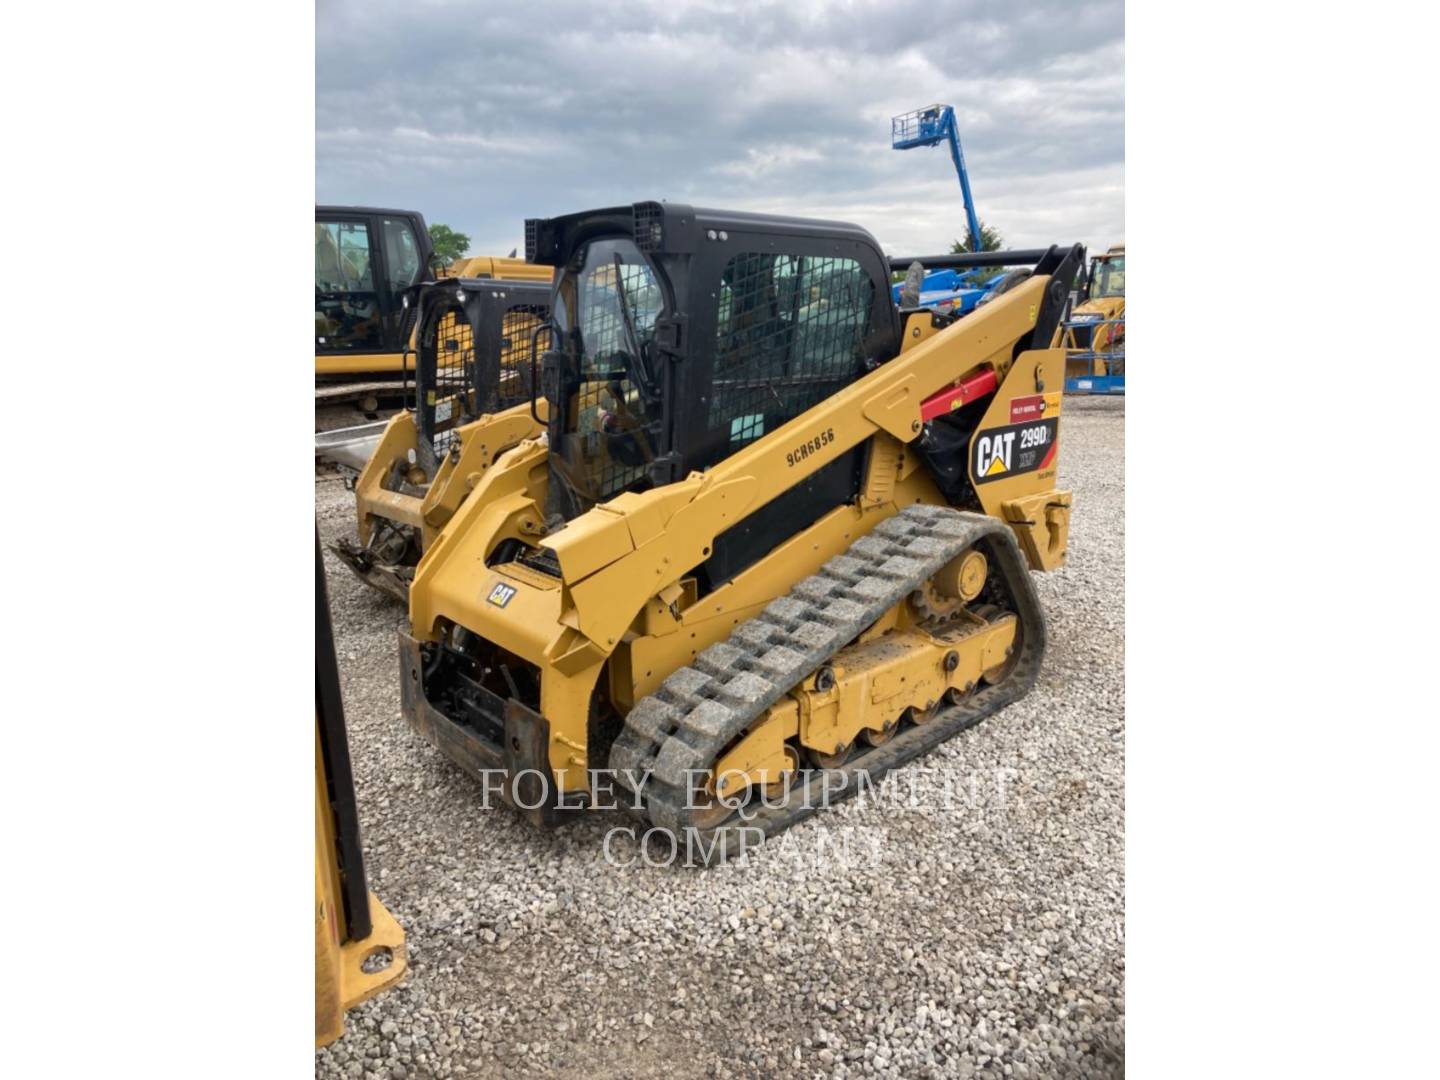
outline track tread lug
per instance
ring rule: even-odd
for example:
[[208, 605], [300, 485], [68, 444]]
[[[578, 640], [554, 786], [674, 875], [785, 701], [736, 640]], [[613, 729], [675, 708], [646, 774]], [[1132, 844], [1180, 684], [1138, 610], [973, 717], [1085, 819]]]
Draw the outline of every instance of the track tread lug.
[[847, 583], [852, 583], [863, 579], [868, 569], [868, 564], [863, 560], [845, 555], [839, 555], [833, 557], [824, 564], [821, 572], [830, 577], [836, 578]]
[[698, 654], [692, 666], [713, 677], [722, 677], [735, 670], [738, 664], [748, 655], [746, 651], [724, 641], [710, 645]]
[[762, 676], [753, 672], [742, 672], [721, 686], [716, 699], [730, 705], [744, 707], [755, 701], [774, 695], [776, 691], [774, 684]]
[[703, 768], [707, 757], [704, 751], [681, 739], [672, 737], [665, 742], [656, 758], [654, 769], [654, 778], [682, 791], [688, 791], [696, 770]]
[[641, 699], [627, 715], [626, 727], [631, 728], [648, 738], [659, 739], [667, 736], [679, 726], [684, 714], [679, 708], [652, 695]]
[[799, 599], [786, 595], [771, 602], [763, 609], [762, 614], [767, 620], [787, 625], [792, 625], [804, 620], [809, 613], [811, 607]]
[[815, 612], [814, 616], [828, 625], [842, 628], [852, 626], [859, 620], [863, 619], [867, 610], [866, 606], [857, 601], [841, 597], [831, 600], [825, 607]]
[[791, 591], [790, 596], [815, 603], [823, 601], [835, 594], [844, 587], [843, 583], [831, 577], [813, 576], [797, 584]]
[[887, 557], [892, 552], [892, 544], [884, 538], [869, 534], [856, 541], [849, 550], [865, 558], [878, 561]]
[[752, 619], [737, 626], [732, 632], [729, 640], [738, 642], [745, 647], [747, 655], [772, 643], [777, 636], [778, 628], [763, 620]]
[[661, 690], [688, 705], [693, 705], [707, 697], [704, 691], [713, 687], [714, 679], [709, 675], [688, 666], [675, 669], [661, 684]]

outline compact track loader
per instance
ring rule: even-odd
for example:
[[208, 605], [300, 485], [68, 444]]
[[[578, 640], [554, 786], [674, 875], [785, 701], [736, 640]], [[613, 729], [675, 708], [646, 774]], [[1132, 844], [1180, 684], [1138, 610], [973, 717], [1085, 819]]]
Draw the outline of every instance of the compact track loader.
[[[1072, 495], [1055, 487], [1065, 350], [1050, 347], [1084, 253], [1078, 246], [1044, 251], [1028, 279], [965, 318], [892, 304], [888, 278], [913, 260], [886, 258], [868, 232], [851, 224], [643, 203], [527, 223], [528, 258], [557, 268], [548, 349], [531, 417], [535, 433], [493, 457], [419, 562], [410, 591], [410, 629], [400, 639], [403, 708], [409, 722], [450, 757], [539, 823], [603, 797], [612, 778], [642, 819], [723, 858], [742, 830], [770, 834], [935, 746], [1027, 693], [1037, 677], [1045, 646], [1044, 616], [1028, 572], [1056, 568], [1065, 558]], [[466, 437], [495, 447], [516, 413], [482, 419]]]
[[531, 371], [538, 334], [549, 314], [549, 283], [452, 278], [417, 286], [405, 298], [415, 308], [416, 354], [412, 407], [392, 417], [356, 483], [357, 541], [341, 541], [333, 550], [367, 583], [404, 602], [413, 570], [421, 555], [485, 469], [500, 453], [544, 430], [532, 414]]

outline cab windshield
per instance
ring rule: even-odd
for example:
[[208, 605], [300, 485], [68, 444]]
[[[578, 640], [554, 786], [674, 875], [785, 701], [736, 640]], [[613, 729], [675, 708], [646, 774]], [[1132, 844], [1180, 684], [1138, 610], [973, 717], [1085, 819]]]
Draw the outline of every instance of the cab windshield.
[[1123, 297], [1125, 293], [1125, 257], [1122, 255], [1103, 260], [1097, 258], [1092, 265], [1092, 280], [1089, 294], [1091, 298], [1114, 297]]
[[655, 325], [662, 306], [662, 295], [654, 270], [628, 237], [591, 241], [559, 281], [554, 315], [564, 357], [558, 406], [562, 429], [555, 466], [572, 498], [572, 514], [619, 493], [646, 478], [648, 463], [654, 459], [660, 431], [659, 369], [654, 350]]

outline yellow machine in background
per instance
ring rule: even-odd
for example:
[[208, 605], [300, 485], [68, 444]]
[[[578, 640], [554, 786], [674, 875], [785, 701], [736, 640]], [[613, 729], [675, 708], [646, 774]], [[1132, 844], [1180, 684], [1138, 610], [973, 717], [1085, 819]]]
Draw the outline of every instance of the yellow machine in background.
[[423, 216], [414, 211], [365, 207], [317, 206], [315, 220], [316, 327], [315, 356], [317, 380], [399, 374], [404, 368], [403, 349], [411, 331], [402, 300], [404, 292], [419, 282], [435, 278], [436, 260]]
[[551, 267], [533, 265], [520, 258], [493, 256], [467, 256], [459, 259], [440, 272], [440, 276], [447, 278], [488, 279], [500, 279], [514, 281], [540, 282], [548, 286], [554, 274]]
[[315, 359], [317, 404], [330, 405], [357, 401], [365, 413], [374, 413], [381, 403], [403, 395], [414, 374], [414, 313], [406, 307], [405, 294], [418, 283], [444, 278], [499, 279], [548, 283], [551, 279], [551, 268], [533, 266], [518, 258], [491, 256], [466, 256], [447, 269], [437, 259], [423, 216], [416, 211], [365, 207], [317, 206], [315, 221]]
[[1030, 278], [964, 318], [891, 304], [889, 275], [912, 260], [887, 260], [867, 231], [848, 224], [644, 203], [527, 223], [531, 261], [557, 267], [551, 349], [543, 355], [537, 404], [481, 419], [466, 440], [488, 450], [467, 481], [470, 490], [423, 554], [409, 592], [410, 628], [401, 638], [402, 707], [410, 724], [476, 776], [502, 769], [510, 803], [540, 823], [590, 801], [592, 770], [612, 769], [642, 818], [724, 856], [744, 833], [772, 834], [857, 787], [824, 780], [833, 771], [876, 779], [1023, 696], [1037, 680], [1045, 644], [1045, 618], [1029, 572], [1058, 567], [1065, 559], [1072, 494], [1056, 487], [1065, 351], [1051, 347], [1083, 255], [1079, 246], [1042, 253]]
[[1067, 389], [1105, 392], [1117, 384], [1123, 393], [1125, 310], [1125, 248], [1124, 244], [1112, 246], [1105, 254], [1092, 258], [1083, 295], [1062, 327], [1057, 343], [1069, 351], [1066, 368]]
[[[448, 277], [416, 291], [415, 392], [409, 408], [390, 419], [356, 482], [357, 539], [342, 539], [333, 549], [364, 582], [404, 602], [415, 564], [496, 456], [544, 429], [530, 412], [530, 381], [538, 333], [549, 313], [551, 267], [519, 266], [544, 273], [544, 282]], [[464, 270], [479, 269], [471, 259]]]
[[405, 934], [394, 918], [367, 888], [326, 584], [317, 534], [316, 553], [317, 589], [316, 628], [316, 776], [315, 1041], [317, 1048], [336, 1040], [344, 1031], [344, 1012], [401, 979], [406, 969]]

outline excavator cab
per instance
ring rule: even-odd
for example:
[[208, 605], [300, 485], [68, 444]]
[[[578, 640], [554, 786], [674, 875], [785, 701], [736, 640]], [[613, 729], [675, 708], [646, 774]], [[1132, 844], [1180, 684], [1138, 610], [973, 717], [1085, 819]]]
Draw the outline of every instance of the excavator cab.
[[422, 280], [434, 280], [433, 249], [423, 216], [414, 211], [359, 207], [317, 206], [315, 214], [316, 269], [315, 292], [316, 316], [315, 359], [317, 376], [353, 375], [357, 373], [399, 373], [405, 367], [403, 351], [413, 325], [402, 303], [402, 294]]

